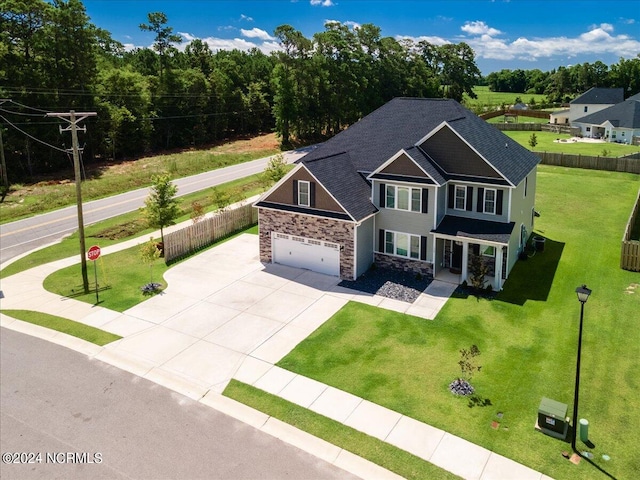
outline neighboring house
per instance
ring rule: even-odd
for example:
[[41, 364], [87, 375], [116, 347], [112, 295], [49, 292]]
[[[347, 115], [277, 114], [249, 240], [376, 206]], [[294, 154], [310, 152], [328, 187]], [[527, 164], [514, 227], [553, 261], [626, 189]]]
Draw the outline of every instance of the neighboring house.
[[579, 127], [583, 136], [586, 137], [604, 139], [611, 142], [632, 144], [634, 137], [640, 137], [640, 93], [639, 93], [622, 102], [591, 114], [574, 120], [572, 126]]
[[570, 109], [565, 109], [557, 111], [551, 113], [549, 122], [552, 124], [559, 124], [563, 125], [565, 124], [569, 124]]
[[538, 157], [453, 100], [438, 99], [396, 98], [329, 140], [301, 159], [295, 168], [254, 204], [259, 210], [260, 257], [263, 262], [275, 262], [351, 279], [361, 276], [374, 262], [379, 266], [396, 268], [436, 277], [444, 269], [460, 275], [460, 281], [468, 279], [471, 254], [480, 255], [489, 266], [489, 281], [494, 289], [501, 289], [533, 229], [535, 191]]
[[[569, 115], [569, 123], [573, 123], [577, 119], [604, 109], [621, 102], [624, 100], [624, 88], [605, 88], [593, 87], [570, 102]], [[561, 123], [559, 120], [557, 123]]]

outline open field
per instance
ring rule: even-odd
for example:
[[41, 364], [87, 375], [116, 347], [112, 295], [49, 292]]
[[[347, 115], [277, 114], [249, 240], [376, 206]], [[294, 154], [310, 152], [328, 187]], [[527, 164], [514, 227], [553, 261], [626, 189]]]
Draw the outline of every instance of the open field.
[[472, 109], [479, 106], [487, 107], [489, 106], [512, 105], [516, 103], [516, 98], [519, 97], [523, 103], [530, 104], [533, 98], [537, 104], [546, 103], [546, 95], [542, 94], [513, 93], [499, 92], [494, 92], [490, 91], [488, 86], [476, 86], [472, 89], [478, 98], [476, 99], [471, 99], [468, 95], [464, 94], [463, 101], [464, 105]]
[[[580, 307], [574, 289], [585, 282], [594, 291], [585, 308], [579, 417], [590, 420], [589, 438], [596, 446], [590, 449], [578, 442], [580, 449], [593, 451], [595, 464], [615, 478], [634, 478], [640, 467], [636, 452], [640, 439], [640, 411], [633, 402], [640, 392], [636, 373], [640, 367], [640, 331], [637, 327], [640, 298], [639, 274], [619, 269], [620, 239], [638, 190], [638, 175], [539, 166], [536, 209], [543, 215], [536, 220], [536, 233], [546, 238], [545, 251], [517, 264], [501, 293], [493, 300], [460, 294], [451, 299], [433, 322], [351, 302], [279, 362], [279, 366], [349, 392], [462, 437], [558, 479], [604, 479], [608, 476], [584, 460], [577, 466], [564, 459], [561, 452], [570, 450], [569, 444], [534, 431], [537, 409], [543, 396], [568, 404], [571, 416]], [[481, 371], [471, 379], [477, 394], [470, 398], [452, 396], [446, 386], [459, 375], [460, 349], [479, 346]]]
[[[82, 183], [83, 201], [93, 200], [151, 185], [151, 177], [155, 174], [167, 172], [176, 178], [192, 175], [272, 155], [279, 152], [278, 142], [274, 133], [249, 139], [231, 142], [204, 150], [197, 150], [147, 157], [124, 162], [108, 162], [93, 166], [87, 164], [86, 171], [87, 179]], [[72, 171], [61, 174], [64, 179], [49, 179], [30, 185], [12, 185], [9, 193], [0, 206], [0, 223], [4, 223], [35, 214], [42, 213], [75, 204], [76, 200], [75, 185]]]

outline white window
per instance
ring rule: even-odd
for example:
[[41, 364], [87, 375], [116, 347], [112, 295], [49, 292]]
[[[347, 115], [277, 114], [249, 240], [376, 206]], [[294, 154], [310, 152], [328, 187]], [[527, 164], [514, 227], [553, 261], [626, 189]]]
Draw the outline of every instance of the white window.
[[491, 257], [495, 257], [496, 250], [494, 246], [488, 245], [480, 245], [480, 252], [481, 256]]
[[484, 189], [484, 203], [483, 201], [484, 208], [484, 213], [495, 214], [496, 210], [496, 189]]
[[399, 210], [421, 212], [422, 189], [390, 185], [386, 185], [386, 208], [394, 208]]
[[466, 210], [466, 191], [467, 191], [465, 186], [461, 186], [455, 185], [455, 199], [454, 208], [457, 210]]
[[298, 205], [308, 207], [310, 206], [310, 182], [306, 181], [298, 181]]
[[384, 249], [385, 253], [409, 258], [418, 259], [420, 258], [420, 236], [405, 233], [389, 231], [385, 231], [385, 245]]

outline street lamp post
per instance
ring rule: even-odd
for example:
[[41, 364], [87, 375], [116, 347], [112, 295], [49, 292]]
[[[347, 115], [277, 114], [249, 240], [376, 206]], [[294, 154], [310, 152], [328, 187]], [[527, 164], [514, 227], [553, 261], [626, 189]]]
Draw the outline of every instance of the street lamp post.
[[577, 424], [579, 392], [580, 370], [582, 336], [584, 312], [584, 306], [588, 299], [592, 291], [583, 284], [581, 287], [576, 288], [576, 293], [581, 305], [579, 331], [577, 357], [576, 373], [573, 412], [573, 417], [572, 421], [574, 430], [572, 438], [572, 448], [574, 452], [577, 452], [576, 447], [576, 440], [578, 433], [578, 426]]

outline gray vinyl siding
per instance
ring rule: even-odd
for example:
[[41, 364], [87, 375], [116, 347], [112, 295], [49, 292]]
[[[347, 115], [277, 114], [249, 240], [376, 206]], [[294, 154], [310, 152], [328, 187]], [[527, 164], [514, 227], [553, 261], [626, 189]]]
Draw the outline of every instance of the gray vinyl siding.
[[357, 228], [357, 244], [356, 267], [356, 278], [366, 272], [373, 262], [373, 244], [372, 240], [374, 238], [374, 217], [372, 216], [361, 223]]
[[437, 215], [437, 221], [435, 226], [437, 226], [444, 217], [447, 211], [447, 186], [446, 184], [443, 186], [438, 188], [437, 191], [438, 204], [437, 207], [438, 208]]

